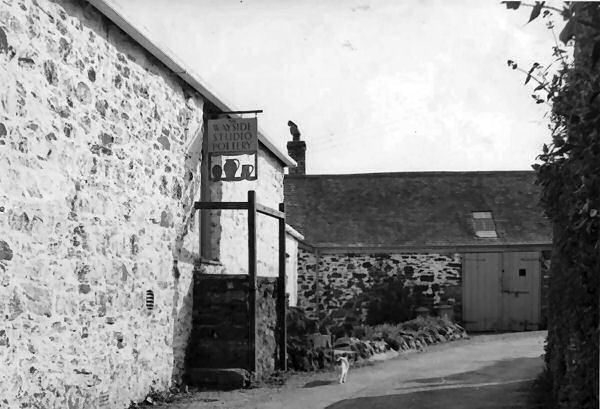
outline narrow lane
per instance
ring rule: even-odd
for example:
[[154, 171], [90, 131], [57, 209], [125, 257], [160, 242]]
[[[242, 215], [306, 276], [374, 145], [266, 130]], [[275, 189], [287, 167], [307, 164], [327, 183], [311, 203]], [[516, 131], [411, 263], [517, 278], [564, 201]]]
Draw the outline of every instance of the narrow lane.
[[389, 390], [384, 395], [349, 398], [327, 406], [327, 409], [356, 409], [361, 408], [375, 409], [384, 408], [471, 409], [488, 408], [492, 409], [507, 408], [525, 408], [531, 383], [541, 369], [543, 362], [540, 357], [506, 359], [473, 371], [446, 376], [411, 380], [403, 386]]
[[351, 369], [346, 384], [340, 385], [334, 382], [335, 374], [327, 373], [293, 377], [286, 386], [278, 390], [269, 388], [204, 395], [211, 403], [196, 402], [174, 406], [168, 409], [243, 408], [282, 409], [379, 409], [388, 408], [417, 409], [475, 409], [524, 408], [531, 383], [543, 368], [542, 356], [545, 331], [536, 332], [475, 336], [471, 339], [430, 347], [424, 352], [410, 354], [371, 366]]
[[[477, 336], [468, 342], [445, 345], [422, 353], [410, 355], [405, 359], [393, 360], [374, 367], [357, 370], [347, 386], [332, 385], [324, 387], [323, 394], [300, 397], [297, 393], [290, 397], [286, 406], [281, 399], [270, 408], [319, 408], [338, 409], [421, 408], [468, 409], [491, 408], [524, 408], [528, 391], [532, 381], [543, 368], [542, 360], [544, 332]], [[349, 396], [330, 403], [334, 396], [339, 396], [340, 389], [345, 389]], [[296, 396], [303, 405], [288, 405]]]

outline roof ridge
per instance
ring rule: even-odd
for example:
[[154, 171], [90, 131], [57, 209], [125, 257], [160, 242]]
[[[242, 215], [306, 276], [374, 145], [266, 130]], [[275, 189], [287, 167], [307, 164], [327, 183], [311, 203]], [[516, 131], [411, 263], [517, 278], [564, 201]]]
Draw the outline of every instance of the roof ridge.
[[[134, 26], [129, 17], [123, 11], [114, 0], [87, 0], [91, 5], [123, 31], [144, 50], [155, 57], [167, 68], [214, 105], [221, 111], [235, 111], [232, 104], [227, 101], [221, 96], [185, 62], [164, 44], [160, 43], [155, 36], [151, 36], [144, 25], [139, 25]], [[287, 166], [295, 166], [296, 162], [275, 143], [275, 139], [267, 135], [259, 126], [257, 133], [258, 139], [271, 153]], [[240, 117], [239, 113], [232, 116]]]
[[362, 173], [340, 174], [288, 174], [284, 176], [287, 178], [292, 178], [296, 179], [305, 178], [340, 178], [363, 177], [375, 176], [373, 177], [392, 176], [457, 176], [462, 175], [466, 176], [473, 175], [498, 175], [535, 174], [535, 170], [501, 170], [497, 171], [426, 171], [404, 172], [378, 172]]

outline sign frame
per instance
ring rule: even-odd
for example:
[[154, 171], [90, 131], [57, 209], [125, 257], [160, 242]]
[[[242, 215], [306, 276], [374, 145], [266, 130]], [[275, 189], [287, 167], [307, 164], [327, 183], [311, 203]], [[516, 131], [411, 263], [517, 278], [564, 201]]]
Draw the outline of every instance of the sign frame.
[[[208, 166], [209, 180], [213, 182], [220, 181], [240, 181], [245, 180], [252, 181], [258, 179], [258, 139], [257, 118], [225, 117], [226, 118], [211, 119], [207, 120], [207, 136], [206, 151], [208, 158]], [[254, 156], [254, 164], [240, 164], [238, 157], [247, 155]], [[223, 165], [218, 164], [213, 166], [214, 158], [218, 156], [226, 158]]]

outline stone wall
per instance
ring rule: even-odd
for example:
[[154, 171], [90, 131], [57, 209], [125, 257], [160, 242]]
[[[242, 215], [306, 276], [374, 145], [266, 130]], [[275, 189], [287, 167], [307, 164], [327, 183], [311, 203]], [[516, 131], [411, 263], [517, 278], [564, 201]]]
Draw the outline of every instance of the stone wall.
[[252, 350], [250, 343], [250, 324], [249, 293], [250, 289], [248, 275], [218, 274], [204, 274], [205, 268], [203, 266], [196, 275], [193, 294], [194, 302], [193, 327], [186, 360], [189, 369], [200, 368], [238, 368], [254, 371], [254, 359], [256, 359], [256, 376], [260, 378], [273, 372], [277, 364], [277, 329], [278, 321], [276, 304], [277, 294], [277, 278], [267, 277], [257, 277], [256, 309], [256, 327], [255, 350]]
[[320, 254], [304, 249], [300, 249], [298, 270], [299, 300], [298, 304], [312, 319], [322, 319], [331, 318], [338, 324], [350, 317], [358, 323], [365, 322], [369, 291], [375, 286], [392, 278], [404, 281], [407, 286], [411, 288], [416, 305], [432, 308], [436, 305], [450, 303], [454, 305], [455, 316], [460, 320], [462, 307], [461, 286], [461, 258], [459, 254], [419, 254], [415, 253], [397, 254]]
[[277, 332], [278, 328], [277, 305], [277, 278], [267, 277], [259, 277], [257, 281], [257, 295], [256, 300], [257, 304], [256, 313], [256, 345], [257, 375], [261, 378], [272, 373], [276, 368], [278, 362], [277, 355], [278, 349], [277, 345], [279, 340]]
[[248, 275], [212, 275], [197, 273], [195, 279], [193, 297], [194, 301], [193, 328], [188, 349], [187, 364], [189, 368], [240, 368], [250, 370], [253, 363], [253, 352], [250, 348], [249, 340], [250, 330], [249, 291]]
[[84, 1], [2, 0], [0, 8], [0, 216], [0, 407], [88, 408], [100, 405], [118, 409], [145, 397], [151, 388], [164, 389], [180, 379], [191, 321], [192, 258], [197, 257], [197, 229], [192, 204], [199, 199], [199, 173], [203, 100], [96, 10]]
[[298, 253], [297, 276], [298, 290], [297, 297], [297, 306], [303, 309], [307, 317], [314, 320], [319, 319], [318, 314], [319, 294], [317, 290], [317, 282], [318, 260], [316, 253], [303, 247], [298, 247]]

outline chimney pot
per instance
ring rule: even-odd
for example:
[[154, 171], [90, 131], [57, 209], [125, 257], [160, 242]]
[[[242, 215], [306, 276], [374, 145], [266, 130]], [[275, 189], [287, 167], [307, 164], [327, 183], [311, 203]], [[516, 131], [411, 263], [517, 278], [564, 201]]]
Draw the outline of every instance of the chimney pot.
[[297, 167], [289, 167], [289, 175], [297, 174], [304, 175], [306, 172], [306, 160], [305, 162], [306, 143], [303, 141], [293, 141], [295, 140], [287, 142], [287, 148], [289, 156], [297, 162]]

